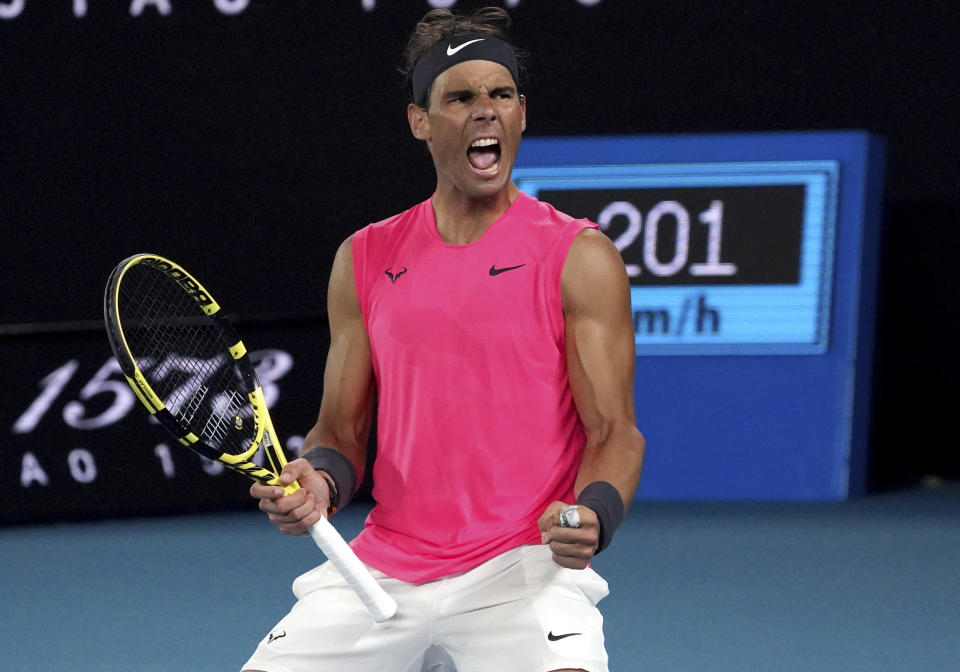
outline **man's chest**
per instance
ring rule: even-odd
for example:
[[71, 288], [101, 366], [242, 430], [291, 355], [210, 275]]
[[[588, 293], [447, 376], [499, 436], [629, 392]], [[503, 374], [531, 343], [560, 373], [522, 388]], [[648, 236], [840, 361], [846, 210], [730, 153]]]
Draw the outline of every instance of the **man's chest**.
[[529, 339], [536, 340], [547, 337], [556, 317], [551, 311], [562, 310], [554, 299], [558, 289], [550, 284], [560, 279], [544, 277], [544, 266], [536, 255], [522, 249], [501, 253], [459, 248], [399, 249], [384, 257], [379, 268], [370, 268], [372, 280], [368, 304], [368, 327], [372, 345], [391, 344], [430, 344], [439, 351], [460, 350], [464, 344], [479, 339], [512, 347], [527, 347]]

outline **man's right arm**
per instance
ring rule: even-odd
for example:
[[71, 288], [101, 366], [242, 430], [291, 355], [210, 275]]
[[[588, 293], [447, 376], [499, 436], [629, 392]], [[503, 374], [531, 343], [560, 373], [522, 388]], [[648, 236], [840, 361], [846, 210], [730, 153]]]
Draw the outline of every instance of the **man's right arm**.
[[[366, 456], [366, 447], [371, 425], [374, 390], [370, 346], [357, 295], [353, 271], [352, 238], [348, 238], [338, 249], [331, 273], [327, 300], [331, 339], [324, 375], [322, 400], [317, 422], [306, 435], [303, 445], [303, 456], [318, 447], [332, 448], [342, 453], [353, 466], [358, 482], [362, 479]], [[298, 481], [302, 488], [284, 497], [280, 487], [254, 484], [250, 490], [252, 496], [260, 501], [260, 507], [283, 532], [289, 534], [302, 534], [327, 511], [331, 494], [323, 473], [316, 471], [308, 460], [302, 457], [287, 464], [281, 474], [281, 483]], [[340, 493], [341, 502], [354, 493]]]

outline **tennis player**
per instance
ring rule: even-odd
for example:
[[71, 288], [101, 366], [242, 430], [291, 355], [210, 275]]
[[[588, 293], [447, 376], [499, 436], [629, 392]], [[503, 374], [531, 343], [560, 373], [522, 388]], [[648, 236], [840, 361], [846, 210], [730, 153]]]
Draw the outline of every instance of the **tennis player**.
[[574, 219], [519, 191], [510, 177], [526, 122], [527, 100], [520, 94], [521, 62], [507, 35], [509, 18], [502, 9], [488, 8], [464, 17], [436, 9], [426, 14], [410, 37], [405, 55], [411, 101], [406, 111], [413, 136], [426, 143], [436, 170], [436, 190], [429, 199], [404, 212], [354, 233], [338, 250], [331, 273], [328, 301], [331, 341], [318, 420], [306, 436], [303, 455], [284, 468], [282, 482], [299, 481], [303, 488], [285, 497], [279, 487], [254, 484], [251, 494], [282, 532], [301, 535], [317, 519], [347, 505], [362, 477], [375, 395], [378, 407], [378, 452], [373, 470], [375, 506], [351, 546], [400, 606], [394, 619], [378, 625], [328, 562], [294, 581], [295, 607], [264, 638], [244, 669], [277, 672], [324, 670], [420, 672], [421, 668], [508, 672], [607, 671], [599, 601], [608, 593], [607, 583], [589, 567], [592, 557], [609, 545], [640, 478], [644, 440], [635, 423], [632, 389], [635, 362], [628, 281], [615, 245], [589, 221]]

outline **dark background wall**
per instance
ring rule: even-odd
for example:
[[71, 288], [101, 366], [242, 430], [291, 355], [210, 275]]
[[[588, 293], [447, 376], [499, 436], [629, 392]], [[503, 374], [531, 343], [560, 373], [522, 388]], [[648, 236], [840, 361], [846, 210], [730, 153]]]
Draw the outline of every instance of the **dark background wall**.
[[[337, 243], [353, 230], [424, 199], [434, 186], [428, 155], [408, 134], [396, 65], [408, 30], [430, 6], [427, 2], [267, 2], [231, 3], [242, 12], [227, 16], [212, 0], [151, 2], [135, 17], [136, 2], [0, 1], [0, 58], [0, 221], [3, 225], [0, 348], [68, 340], [99, 324], [102, 286], [113, 264], [136, 251], [160, 252], [204, 273], [234, 311], [244, 315], [311, 316], [322, 321], [326, 279]], [[528, 135], [685, 133], [856, 128], [875, 132], [887, 140], [888, 166], [880, 287], [871, 483], [874, 489], [905, 484], [924, 476], [960, 477], [960, 465], [951, 419], [958, 397], [956, 340], [960, 294], [956, 273], [960, 132], [955, 116], [960, 100], [960, 7], [954, 3], [835, 2], [646, 3], [627, 1], [522, 0], [512, 9], [518, 42], [532, 54]], [[34, 396], [42, 371], [23, 371], [34, 391], [3, 401], [12, 416]], [[261, 286], [233, 287], [240, 278], [238, 259], [264, 282]], [[35, 330], [63, 332], [30, 341]], [[488, 3], [457, 2], [455, 10]]]

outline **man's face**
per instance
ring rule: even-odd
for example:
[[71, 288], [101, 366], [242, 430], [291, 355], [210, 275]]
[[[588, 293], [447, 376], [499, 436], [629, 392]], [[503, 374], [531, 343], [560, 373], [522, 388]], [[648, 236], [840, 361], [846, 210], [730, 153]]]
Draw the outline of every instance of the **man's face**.
[[525, 100], [519, 96], [511, 74], [505, 67], [490, 61], [473, 60], [463, 62], [441, 73], [433, 82], [428, 111], [411, 105], [408, 114], [414, 135], [427, 142], [437, 170], [439, 188], [451, 187], [473, 198], [485, 198], [497, 194], [508, 185], [525, 123]]

